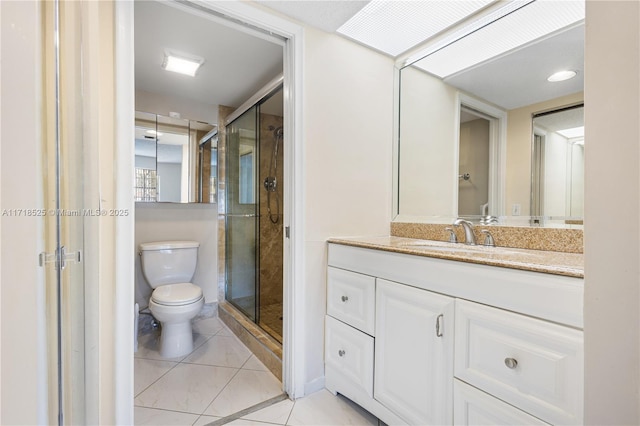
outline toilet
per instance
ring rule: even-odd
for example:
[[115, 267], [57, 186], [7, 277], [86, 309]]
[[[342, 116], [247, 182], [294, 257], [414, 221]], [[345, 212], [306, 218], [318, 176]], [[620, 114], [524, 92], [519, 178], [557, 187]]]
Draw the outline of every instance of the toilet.
[[193, 339], [191, 321], [202, 309], [204, 302], [203, 292], [201, 288], [191, 283], [196, 268], [199, 243], [192, 241], [164, 241], [143, 243], [139, 245], [143, 275], [150, 286], [153, 290], [149, 302], [149, 308], [152, 314], [161, 324], [160, 355], [165, 358], [175, 358], [189, 354], [193, 349]]

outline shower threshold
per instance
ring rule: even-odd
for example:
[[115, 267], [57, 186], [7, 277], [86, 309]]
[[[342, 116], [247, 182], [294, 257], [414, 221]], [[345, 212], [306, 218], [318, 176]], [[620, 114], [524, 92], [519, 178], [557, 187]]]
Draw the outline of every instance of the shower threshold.
[[230, 303], [226, 301], [221, 301], [218, 307], [218, 316], [231, 330], [250, 350], [278, 379], [282, 380], [282, 343], [277, 340], [266, 331], [246, 317], [242, 312]]
[[275, 404], [289, 398], [285, 392], [281, 394], [247, 408], [207, 424], [204, 426], [221, 426], [231, 422], [239, 419], [247, 415]]

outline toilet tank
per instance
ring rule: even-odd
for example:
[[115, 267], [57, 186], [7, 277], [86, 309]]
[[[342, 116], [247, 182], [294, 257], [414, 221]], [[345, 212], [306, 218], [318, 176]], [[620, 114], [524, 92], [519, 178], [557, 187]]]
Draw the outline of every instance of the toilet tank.
[[191, 282], [196, 268], [199, 243], [194, 241], [161, 241], [159, 242], [150, 242], [140, 244], [141, 267], [144, 277], [152, 288], [168, 284]]

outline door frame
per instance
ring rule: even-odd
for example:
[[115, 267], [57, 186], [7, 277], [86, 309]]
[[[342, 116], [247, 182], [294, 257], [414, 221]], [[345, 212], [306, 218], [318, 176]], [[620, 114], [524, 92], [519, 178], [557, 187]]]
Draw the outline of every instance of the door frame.
[[[234, 20], [286, 37], [284, 49], [284, 129], [289, 149], [285, 150], [284, 167], [284, 227], [290, 229], [290, 236], [284, 243], [283, 368], [283, 388], [291, 398], [303, 397], [305, 385], [304, 334], [305, 327], [304, 318], [304, 203], [303, 190], [305, 174], [303, 168], [304, 151], [302, 120], [303, 56], [304, 34], [303, 27], [238, 0], [222, 2], [207, 0], [179, 1], [184, 5], [205, 8]], [[124, 146], [117, 149], [116, 156], [124, 164], [130, 163], [127, 157], [131, 155], [133, 144], [128, 125], [133, 123], [134, 109], [134, 81], [133, 4], [129, 2], [116, 2], [116, 38], [115, 42], [117, 83], [116, 92], [116, 112], [119, 124], [116, 139]], [[131, 346], [119, 344], [131, 338], [130, 330], [133, 326], [132, 321], [122, 321], [117, 325], [115, 366], [130, 364], [132, 354], [119, 349]], [[123, 306], [122, 300], [129, 300], [129, 297], [119, 297], [131, 293], [131, 277], [118, 273], [118, 285], [115, 290], [116, 318], [121, 314], [130, 313], [120, 318], [130, 318], [131, 306]], [[124, 423], [132, 406], [131, 392], [116, 392], [116, 411], [124, 415], [116, 417]], [[133, 369], [116, 367], [116, 389], [123, 389], [131, 386], [133, 379]], [[130, 248], [116, 253], [116, 264], [127, 265], [126, 270], [133, 269], [134, 258]], [[116, 237], [116, 247], [130, 246], [134, 223], [132, 217], [128, 224], [130, 233], [119, 233]], [[129, 183], [119, 179], [118, 187], [125, 194], [129, 194]]]
[[488, 214], [494, 216], [505, 216], [504, 205], [505, 192], [507, 117], [507, 112], [490, 104], [461, 92], [457, 92], [456, 98], [454, 120], [454, 135], [456, 143], [454, 145], [454, 154], [455, 162], [453, 170], [453, 191], [455, 195], [453, 199], [453, 211], [458, 213], [459, 181], [458, 177], [459, 171], [460, 116], [461, 107], [467, 107], [486, 115], [490, 124], [489, 135], [489, 207]]

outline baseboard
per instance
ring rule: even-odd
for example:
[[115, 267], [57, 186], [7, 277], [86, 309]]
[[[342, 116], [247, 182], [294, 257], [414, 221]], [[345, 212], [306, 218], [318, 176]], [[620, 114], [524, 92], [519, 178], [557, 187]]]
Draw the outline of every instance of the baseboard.
[[304, 395], [306, 396], [321, 390], [325, 388], [325, 377], [323, 376], [315, 379], [309, 382], [305, 383], [304, 388]]

